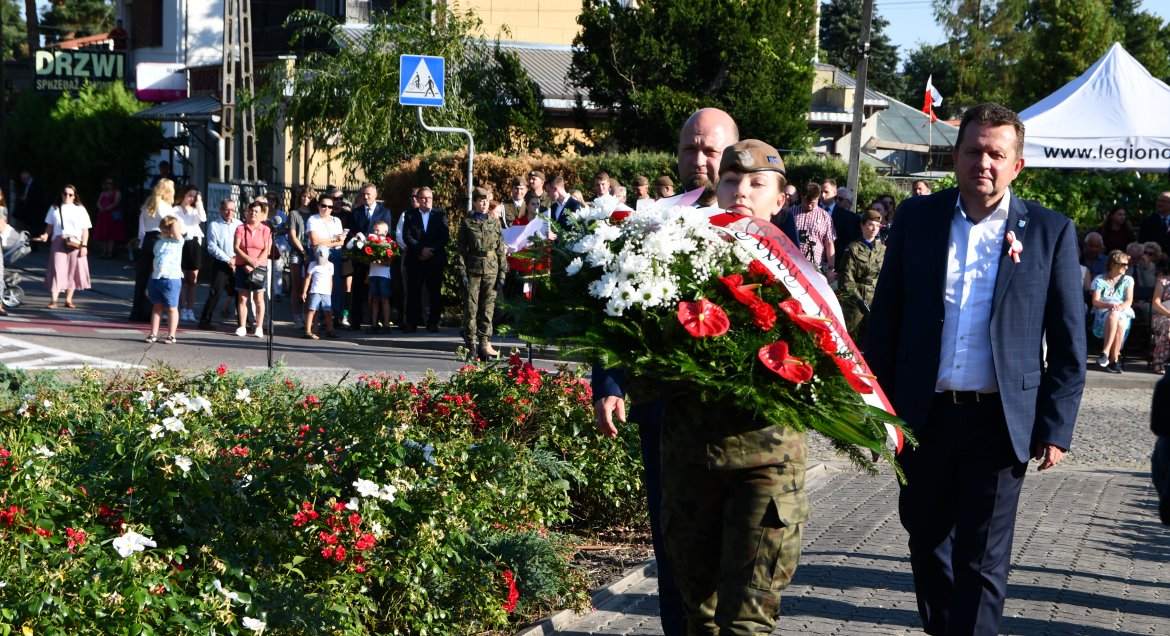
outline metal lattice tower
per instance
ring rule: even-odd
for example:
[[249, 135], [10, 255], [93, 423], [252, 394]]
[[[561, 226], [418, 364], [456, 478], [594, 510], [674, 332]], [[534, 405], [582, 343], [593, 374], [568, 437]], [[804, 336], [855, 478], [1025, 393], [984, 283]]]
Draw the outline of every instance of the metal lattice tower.
[[[221, 97], [222, 109], [220, 125], [220, 133], [224, 146], [222, 179], [227, 182], [235, 178], [237, 101], [241, 86], [247, 95], [254, 95], [251, 0], [224, 0], [223, 58], [221, 72]], [[255, 110], [250, 104], [242, 110], [242, 161], [240, 177], [245, 181], [257, 181], [257, 174]]]

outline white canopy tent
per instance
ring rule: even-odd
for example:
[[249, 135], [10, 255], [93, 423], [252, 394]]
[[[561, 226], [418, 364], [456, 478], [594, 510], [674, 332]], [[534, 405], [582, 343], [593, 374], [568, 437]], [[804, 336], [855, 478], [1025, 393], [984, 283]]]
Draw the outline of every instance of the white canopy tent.
[[1080, 76], [1047, 97], [1020, 113], [1026, 127], [1024, 152], [1025, 164], [1030, 167], [1130, 170], [1150, 172], [1170, 172], [1170, 86], [1154, 77], [1118, 43], [1114, 43], [1098, 61]]

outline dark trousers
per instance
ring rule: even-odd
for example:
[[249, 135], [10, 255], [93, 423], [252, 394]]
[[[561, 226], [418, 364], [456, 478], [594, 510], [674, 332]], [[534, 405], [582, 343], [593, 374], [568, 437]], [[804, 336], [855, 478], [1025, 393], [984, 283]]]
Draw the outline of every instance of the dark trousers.
[[201, 313], [200, 324], [211, 324], [214, 312], [225, 289], [230, 296], [235, 297], [234, 271], [228, 264], [216, 259], [211, 259], [212, 265], [212, 277], [209, 294]]
[[407, 327], [417, 327], [421, 320], [422, 286], [427, 285], [429, 308], [426, 326], [439, 326], [442, 309], [442, 300], [441, 295], [442, 279], [445, 262], [441, 255], [437, 254], [426, 261], [420, 261], [414, 258], [405, 261], [405, 265], [407, 277]]
[[153, 305], [148, 298], [146, 291], [147, 285], [153, 270], [153, 248], [159, 236], [159, 232], [146, 232], [143, 242], [138, 249], [135, 262], [135, 279], [133, 299], [129, 320], [136, 322], [150, 322]]
[[353, 270], [353, 276], [351, 290], [351, 299], [349, 319], [352, 328], [358, 328], [363, 322], [366, 298], [368, 294], [368, 286], [369, 264], [354, 260], [352, 264]]
[[909, 546], [919, 611], [927, 634], [939, 635], [998, 635], [1005, 599], [1017, 506], [1027, 464], [1018, 462], [1008, 433], [1001, 403], [997, 398], [960, 406], [939, 396], [925, 429], [916, 432], [921, 446], [913, 449], [907, 447], [899, 458], [908, 482], [900, 491], [899, 513], [909, 536]]
[[662, 501], [661, 478], [661, 431], [665, 400], [635, 405], [629, 415], [629, 420], [638, 425], [645, 473], [644, 478], [647, 493], [649, 518], [658, 573], [660, 616], [664, 636], [681, 636], [685, 633], [683, 601], [675, 583], [673, 573], [666, 550], [661, 525]]
[[[391, 259], [391, 304], [394, 314], [394, 321], [400, 326], [405, 324], [405, 288], [404, 281], [405, 277], [404, 272], [403, 260], [400, 256], [396, 256]], [[383, 323], [390, 324], [390, 316], [383, 317]]]

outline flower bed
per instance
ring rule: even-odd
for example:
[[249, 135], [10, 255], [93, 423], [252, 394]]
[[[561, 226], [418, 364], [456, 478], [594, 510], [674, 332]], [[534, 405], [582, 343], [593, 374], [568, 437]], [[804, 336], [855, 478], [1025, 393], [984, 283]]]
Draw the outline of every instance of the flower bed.
[[507, 631], [554, 608], [587, 606], [582, 576], [569, 563], [573, 541], [559, 530], [574, 525], [637, 522], [642, 510], [636, 432], [630, 431], [613, 443], [592, 432], [589, 388], [576, 371], [540, 372], [514, 358], [507, 364], [465, 366], [448, 380], [363, 377], [351, 384], [311, 391], [278, 372], [247, 377], [221, 367], [193, 378], [165, 368], [111, 381], [87, 372], [71, 385], [3, 371], [0, 385], [0, 634], [157, 633], [466, 633]]

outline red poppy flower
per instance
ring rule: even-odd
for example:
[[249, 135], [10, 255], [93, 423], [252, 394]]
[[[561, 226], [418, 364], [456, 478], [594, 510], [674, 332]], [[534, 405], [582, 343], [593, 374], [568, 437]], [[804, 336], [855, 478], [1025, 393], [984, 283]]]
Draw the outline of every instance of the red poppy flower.
[[744, 285], [743, 278], [740, 274], [732, 274], [727, 276], [720, 276], [719, 279], [727, 288], [736, 300], [746, 305], [751, 306], [760, 300], [755, 291], [759, 284], [752, 284]]
[[758, 349], [758, 356], [761, 362], [771, 371], [792, 382], [799, 384], [812, 379], [814, 372], [813, 367], [802, 358], [790, 356], [788, 344], [782, 340]]
[[752, 315], [754, 323], [763, 331], [768, 331], [774, 326], [777, 318], [777, 314], [771, 305], [757, 298], [757, 302], [750, 304], [749, 309]]
[[834, 361], [840, 369], [842, 374], [853, 389], [862, 394], [870, 394], [874, 392], [874, 388], [869, 381], [875, 379], [875, 376], [860, 373], [859, 367], [853, 360], [832, 356]]
[[765, 284], [770, 284], [776, 281], [774, 274], [759, 260], [754, 260], [749, 264], [748, 273], [750, 275], [762, 278]]
[[779, 306], [791, 320], [795, 322], [806, 331], [821, 332], [828, 332], [830, 329], [828, 319], [812, 316], [805, 313], [799, 302], [794, 298], [790, 298], [778, 304]]
[[730, 324], [729, 318], [721, 307], [705, 298], [701, 298], [696, 302], [679, 302], [677, 314], [680, 322], [692, 337], [703, 337], [720, 336], [728, 331]]

